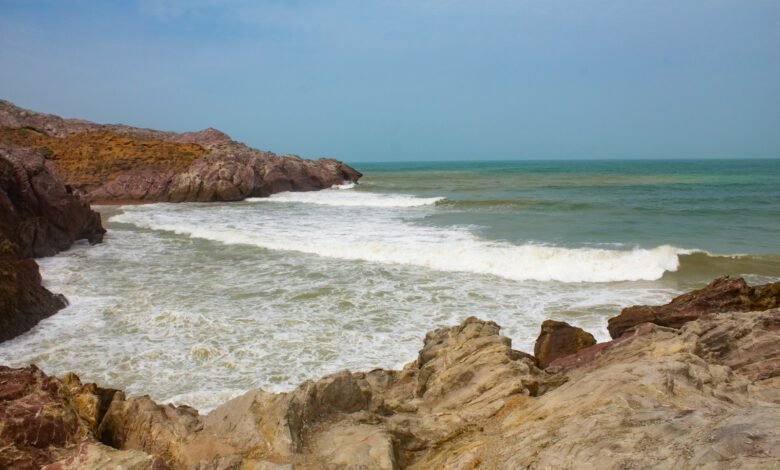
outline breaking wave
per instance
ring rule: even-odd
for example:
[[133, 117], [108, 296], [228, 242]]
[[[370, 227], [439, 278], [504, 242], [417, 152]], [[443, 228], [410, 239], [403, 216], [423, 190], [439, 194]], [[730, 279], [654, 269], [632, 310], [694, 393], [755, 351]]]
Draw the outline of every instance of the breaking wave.
[[[167, 211], [149, 206], [126, 207], [124, 213], [112, 217], [112, 221], [132, 224], [139, 227], [228, 244], [244, 244], [271, 250], [292, 251], [339, 259], [415, 266], [439, 271], [468, 272], [522, 281], [599, 282], [654, 280], [678, 269], [681, 255], [691, 251], [665, 245], [650, 249], [637, 248], [629, 250], [593, 248], [576, 248], [531, 244], [517, 244], [483, 239], [464, 228], [447, 228], [416, 225], [388, 217], [354, 217], [347, 224], [334, 220], [314, 218], [309, 220], [265, 218], [258, 211], [248, 212], [242, 217], [211, 211], [209, 218], [202, 212], [197, 213], [202, 219], [198, 220], [191, 211]], [[390, 200], [397, 204], [405, 199], [395, 196]], [[307, 193], [289, 193], [299, 197]]]

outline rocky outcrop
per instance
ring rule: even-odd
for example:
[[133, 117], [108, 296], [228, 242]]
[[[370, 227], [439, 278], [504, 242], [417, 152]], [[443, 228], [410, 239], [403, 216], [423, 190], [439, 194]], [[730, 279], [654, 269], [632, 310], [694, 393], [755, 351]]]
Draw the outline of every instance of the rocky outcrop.
[[[710, 355], [709, 347], [739, 351], [746, 364], [763, 362], [765, 371], [780, 371], [780, 354], [751, 347], [754, 337], [773, 337], [776, 345], [780, 335], [777, 325], [780, 312], [774, 309], [766, 312], [732, 313], [704, 317], [676, 329], [656, 326], [604, 351], [594, 360], [568, 371], [566, 383], [538, 398], [511, 403], [479, 430], [474, 430], [425, 455], [412, 468], [772, 468], [780, 462], [780, 403], [777, 399], [777, 378], [758, 380], [728, 365], [725, 360]], [[723, 332], [713, 344], [705, 332], [714, 330]]]
[[47, 375], [34, 366], [18, 369], [0, 366], [0, 468], [21, 470], [45, 468], [49, 470], [62, 470], [94, 468], [124, 468], [130, 470], [162, 470], [168, 468], [164, 460], [159, 457], [135, 450], [122, 451], [100, 444], [96, 438], [96, 426], [89, 403], [99, 403], [101, 394], [107, 392], [92, 384], [82, 385], [77, 376], [71, 374], [63, 380]]
[[295, 464], [297, 468], [321, 468], [326, 461], [334, 467], [355, 465], [359, 468], [399, 468], [409, 464], [422, 454], [496, 414], [513, 397], [538, 395], [558, 385], [562, 378], [546, 374], [537, 368], [532, 357], [511, 349], [509, 339], [498, 335], [499, 327], [494, 323], [470, 318], [457, 327], [438, 330], [428, 334], [417, 360], [400, 371], [377, 370], [366, 373], [341, 372], [314, 382], [306, 382], [290, 393], [273, 394], [258, 389], [230, 401], [201, 418], [189, 408], [156, 405], [146, 397], [127, 399], [119, 394], [115, 397], [100, 428], [104, 441], [122, 448], [134, 448], [165, 456], [175, 468], [218, 468], [220, 462], [239, 462], [262, 466]]
[[66, 305], [64, 297], [53, 294], [43, 287], [37, 264], [31, 257], [52, 255], [68, 248], [78, 239], [87, 239], [91, 244], [101, 241], [105, 231], [102, 227], [99, 214], [92, 211], [88, 205], [69, 193], [64, 184], [53, 175], [43, 156], [33, 150], [0, 146], [0, 342], [10, 339], [30, 329], [42, 319], [51, 315]]
[[612, 338], [618, 338], [635, 326], [647, 322], [669, 327], [677, 328], [708, 313], [746, 311], [757, 311], [780, 307], [780, 282], [761, 286], [751, 287], [741, 278], [731, 278], [727, 276], [716, 279], [704, 288], [687, 293], [675, 298], [669, 304], [658, 306], [634, 306], [623, 309], [619, 316], [608, 319], [608, 329]]
[[590, 334], [580, 328], [572, 326], [565, 322], [551, 320], [547, 320], [541, 324], [541, 331], [535, 343], [534, 352], [535, 357], [538, 358], [540, 367], [545, 368], [556, 359], [570, 355], [596, 344], [595, 338]]
[[13, 338], [27, 331], [36, 325], [39, 321], [52, 315], [68, 304], [62, 295], [54, 294], [42, 286], [42, 281], [37, 264], [33, 259], [25, 257], [20, 254], [16, 245], [8, 240], [0, 240], [0, 342]]
[[69, 193], [67, 187], [53, 174], [48, 163], [40, 153], [30, 150], [0, 145], [0, 236], [15, 243], [20, 249], [23, 255], [32, 257], [49, 256], [68, 248], [77, 240], [85, 239], [92, 243], [101, 242], [104, 232], [99, 215], [90, 209], [88, 205]]
[[[594, 345], [555, 360], [544, 370], [537, 368], [537, 359], [514, 349], [495, 323], [469, 317], [458, 326], [430, 331], [416, 359], [401, 370], [345, 371], [304, 383], [289, 393], [248, 392], [203, 415], [187, 406], [158, 405], [148, 397], [128, 397], [122, 392], [83, 383], [73, 374], [53, 379], [34, 367], [19, 369], [0, 368], [0, 466], [19, 468], [76, 469], [120, 464], [131, 469], [217, 469], [250, 468], [272, 469], [419, 468], [467, 469], [526, 468], [776, 468], [780, 460], [780, 308], [759, 312], [726, 312], [702, 315], [676, 329], [643, 322], [616, 340]], [[546, 322], [540, 343], [552, 345], [557, 334], [565, 346], [590, 341], [586, 333], [559, 322]]]
[[67, 119], [22, 109], [0, 99], [0, 144], [25, 148], [34, 148], [45, 154], [62, 179], [87, 201], [104, 202], [138, 202], [233, 201], [251, 197], [261, 197], [282, 191], [308, 191], [326, 188], [338, 184], [357, 181], [362, 175], [344, 163], [331, 159], [305, 160], [298, 157], [255, 150], [231, 139], [225, 134], [213, 128], [195, 132], [177, 133], [135, 128], [129, 126], [96, 124], [87, 121]]

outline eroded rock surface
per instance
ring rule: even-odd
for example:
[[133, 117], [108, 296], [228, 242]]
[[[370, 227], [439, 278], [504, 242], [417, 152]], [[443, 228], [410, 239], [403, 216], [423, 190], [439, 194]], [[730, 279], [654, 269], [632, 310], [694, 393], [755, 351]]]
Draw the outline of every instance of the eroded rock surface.
[[496, 323], [469, 318], [457, 326], [429, 332], [416, 360], [400, 370], [344, 371], [301, 385], [291, 392], [274, 394], [257, 389], [231, 400], [204, 416], [188, 406], [157, 405], [148, 397], [126, 397], [124, 393], [80, 382], [76, 376], [50, 378], [35, 368], [0, 370], [0, 465], [29, 469], [48, 464], [47, 470], [123, 465], [134, 469], [343, 469], [656, 468], [778, 468], [780, 455], [780, 308], [761, 312], [728, 312], [705, 315], [676, 329], [644, 322], [617, 340], [589, 347], [555, 361], [545, 370], [537, 369], [535, 358], [511, 349], [510, 340], [500, 335]]
[[511, 349], [509, 339], [499, 335], [499, 328], [495, 323], [469, 318], [457, 327], [441, 329], [428, 334], [417, 360], [400, 371], [377, 370], [366, 373], [340, 372], [317, 381], [306, 382], [292, 392], [276, 394], [255, 390], [228, 402], [203, 417], [171, 407], [159, 407], [143, 397], [126, 399], [120, 395], [116, 396], [101, 426], [102, 436], [123, 436], [106, 440], [121, 448], [134, 448], [168, 457], [173, 467], [219, 468], [220, 463], [238, 461], [260, 465], [293, 465], [297, 468], [341, 468], [351, 465], [361, 468], [393, 469], [409, 465], [420, 456], [495, 415], [511, 398], [535, 396], [560, 384], [564, 379], [538, 370], [532, 357]]
[[180, 134], [120, 125], [107, 125], [69, 119], [22, 109], [0, 99], [0, 145], [36, 149], [44, 154], [62, 179], [79, 195], [89, 202], [234, 201], [250, 197], [260, 197], [283, 191], [308, 191], [322, 189], [338, 184], [357, 181], [362, 175], [344, 163], [331, 159], [305, 160], [296, 156], [280, 155], [250, 148], [213, 128]]
[[670, 303], [659, 306], [634, 306], [623, 309], [619, 316], [608, 319], [608, 329], [612, 338], [618, 338], [628, 330], [642, 323], [648, 322], [663, 326], [677, 328], [708, 313], [746, 311], [757, 311], [780, 307], [780, 282], [759, 286], [751, 287], [741, 278], [731, 278], [727, 276], [715, 280], [705, 287], [674, 298]]
[[82, 384], [76, 375], [70, 374], [62, 379], [48, 376], [35, 366], [13, 369], [0, 365], [0, 468], [21, 470], [45, 468], [49, 470], [77, 470], [93, 469], [162, 470], [169, 468], [162, 458], [136, 450], [123, 451], [101, 444], [97, 439], [97, 421], [102, 419], [106, 402], [111, 400], [115, 391], [100, 388], [93, 384]]

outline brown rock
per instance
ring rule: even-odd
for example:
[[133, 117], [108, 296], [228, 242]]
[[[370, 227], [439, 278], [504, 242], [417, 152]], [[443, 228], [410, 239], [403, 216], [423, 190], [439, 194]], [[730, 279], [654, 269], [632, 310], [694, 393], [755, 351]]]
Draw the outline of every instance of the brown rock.
[[[414, 469], [441, 468], [775, 468], [780, 460], [780, 309], [761, 312], [724, 313], [703, 316], [676, 329], [646, 323], [605, 347], [593, 346], [557, 360], [552, 364], [588, 357], [561, 375], [539, 370], [532, 358], [511, 349], [509, 339], [499, 336], [497, 324], [469, 318], [457, 326], [429, 332], [417, 359], [400, 371], [342, 372], [303, 384], [290, 393], [272, 394], [257, 389], [230, 401], [203, 417], [188, 407], [159, 406], [146, 397], [129, 398], [116, 392], [99, 427], [104, 443], [122, 447], [121, 452], [95, 443], [88, 434], [96, 406], [87, 398], [84, 412], [71, 410], [69, 416], [79, 418], [88, 437], [76, 445], [68, 440], [64, 447], [50, 447], [42, 458], [56, 461], [47, 470], [118, 464], [139, 469], [162, 467], [208, 469], [248, 468], [297, 470], [341, 468]], [[38, 372], [5, 381], [0, 373], [0, 403], [37, 397], [36, 390], [51, 390], [55, 403], [75, 403], [79, 394], [94, 394], [95, 389], [70, 376], [63, 379], [67, 386]], [[0, 447], [0, 457], [27, 458], [31, 469], [35, 448], [18, 454], [18, 446]], [[37, 380], [49, 380], [50, 386], [29, 386]], [[0, 437], [4, 436], [6, 421], [0, 419]], [[167, 462], [154, 458], [150, 452], [159, 452]]]
[[551, 320], [547, 320], [541, 324], [541, 331], [535, 343], [534, 354], [538, 359], [541, 368], [545, 368], [553, 361], [558, 358], [564, 357], [596, 344], [595, 338], [590, 334], [580, 328], [572, 326], [565, 322]]
[[704, 288], [687, 293], [673, 299], [670, 303], [660, 306], [636, 306], [623, 309], [618, 317], [609, 318], [608, 329], [612, 338], [618, 338], [628, 330], [641, 323], [649, 322], [668, 327], [678, 328], [687, 322], [697, 319], [706, 314], [711, 313], [745, 311], [758, 311], [780, 307], [780, 283], [751, 287], [741, 278], [731, 278], [727, 276], [716, 279]]
[[340, 372], [316, 381], [308, 381], [289, 393], [274, 394], [256, 389], [222, 405], [201, 419], [195, 414], [168, 406], [162, 407], [143, 397], [126, 400], [118, 393], [100, 427], [103, 442], [124, 449], [137, 449], [164, 456], [174, 468], [217, 468], [227, 462], [271, 468], [293, 465], [297, 468], [402, 468], [422, 453], [434, 448], [495, 415], [509, 400], [538, 395], [562, 383], [562, 377], [549, 375], [536, 368], [534, 359], [511, 349], [510, 339], [498, 335], [499, 326], [470, 317], [457, 327], [440, 329], [428, 334], [418, 359], [399, 371], [378, 370], [367, 373]]
[[281, 191], [309, 191], [322, 189], [346, 182], [355, 182], [363, 175], [342, 162], [332, 159], [305, 160], [295, 156], [278, 156], [272, 154], [255, 157], [252, 164], [255, 176], [254, 186], [251, 195], [255, 197], [264, 197]]
[[52, 315], [68, 304], [62, 295], [54, 294], [42, 286], [42, 282], [37, 263], [33, 259], [24, 257], [19, 252], [15, 244], [0, 237], [0, 342], [13, 338], [27, 331], [36, 325], [39, 321]]
[[[409, 468], [458, 468], [466, 460], [478, 468], [776, 468], [780, 459], [780, 404], [767, 400], [779, 388], [775, 379], [753, 380], [754, 372], [746, 365], [758, 363], [764, 371], [776, 370], [780, 363], [780, 355], [772, 354], [767, 347], [780, 339], [780, 331], [776, 328], [778, 311], [727, 313], [702, 317], [677, 330], [656, 326], [629, 341], [622, 341], [603, 351], [591, 361], [567, 372], [568, 382], [537, 398], [507, 404], [497, 416], [420, 456]], [[726, 363], [739, 356], [745, 365], [733, 368]], [[734, 356], [724, 356], [716, 351], [733, 350]], [[756, 348], [756, 340], [765, 346]]]
[[49, 377], [34, 366], [21, 369], [16, 369], [0, 366], [0, 468], [37, 468], [61, 457], [83, 440], [89, 437], [89, 430], [81, 421], [69, 403], [67, 391], [56, 378]]
[[175, 175], [172, 179], [168, 193], [168, 200], [175, 202], [195, 201], [200, 202], [225, 201], [236, 201], [244, 199], [251, 193], [254, 182], [254, 175], [246, 161], [233, 157], [228, 157], [209, 155], [196, 161], [184, 171]]
[[44, 158], [36, 151], [0, 145], [0, 235], [16, 243], [25, 256], [49, 256], [70, 247], [75, 240], [86, 239], [91, 243], [97, 243], [101, 241], [105, 231], [102, 227], [99, 214], [92, 211], [89, 206], [68, 192], [67, 188], [50, 170]]
[[42, 286], [37, 264], [30, 258], [34, 256], [48, 256], [69, 248], [75, 240], [86, 239], [91, 243], [100, 243], [105, 232], [100, 221], [100, 216], [68, 191], [50, 170], [45, 159], [36, 151], [0, 145], [0, 342], [12, 338], [30, 329], [42, 319], [51, 315], [66, 305], [64, 297], [53, 294]]
[[192, 440], [202, 428], [201, 418], [195, 409], [186, 406], [158, 405], [147, 396], [127, 399], [122, 391], [113, 395], [112, 401], [98, 427], [98, 437], [101, 442], [114, 448], [140, 450], [150, 454], [158, 455], [175, 468], [185, 468], [190, 461], [189, 456], [182, 451], [184, 444]]
[[42, 467], [41, 470], [75, 470], [98, 469], [134, 470], [166, 470], [170, 468], [161, 457], [151, 455], [135, 450], [118, 450], [96, 442], [83, 442], [77, 446], [75, 450], [66, 457]]

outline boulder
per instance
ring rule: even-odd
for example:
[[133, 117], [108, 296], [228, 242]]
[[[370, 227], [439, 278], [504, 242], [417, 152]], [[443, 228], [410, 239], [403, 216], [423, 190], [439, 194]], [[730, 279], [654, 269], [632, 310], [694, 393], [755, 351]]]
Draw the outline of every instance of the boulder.
[[54, 294], [42, 286], [42, 281], [37, 263], [33, 259], [22, 256], [17, 246], [9, 240], [4, 240], [0, 236], [0, 342], [13, 338], [29, 330], [36, 325], [39, 321], [52, 315], [68, 304], [62, 295]]
[[612, 338], [617, 338], [638, 324], [648, 322], [667, 327], [678, 328], [687, 322], [697, 319], [706, 314], [722, 312], [757, 311], [780, 307], [780, 282], [752, 287], [741, 278], [733, 278], [726, 276], [715, 280], [705, 287], [674, 298], [670, 303], [659, 306], [634, 306], [623, 309], [619, 316], [608, 319], [608, 329]]
[[545, 320], [541, 326], [541, 331], [535, 343], [534, 354], [538, 360], [541, 368], [545, 368], [556, 359], [570, 355], [596, 344], [595, 338], [589, 333], [580, 328], [572, 326], [565, 322], [550, 320]]
[[347, 182], [356, 182], [363, 175], [340, 161], [333, 159], [305, 160], [295, 156], [279, 156], [271, 154], [262, 154], [253, 158], [252, 167], [254, 171], [255, 179], [251, 196], [256, 197], [264, 197], [278, 192], [289, 191], [309, 191], [323, 189]]

